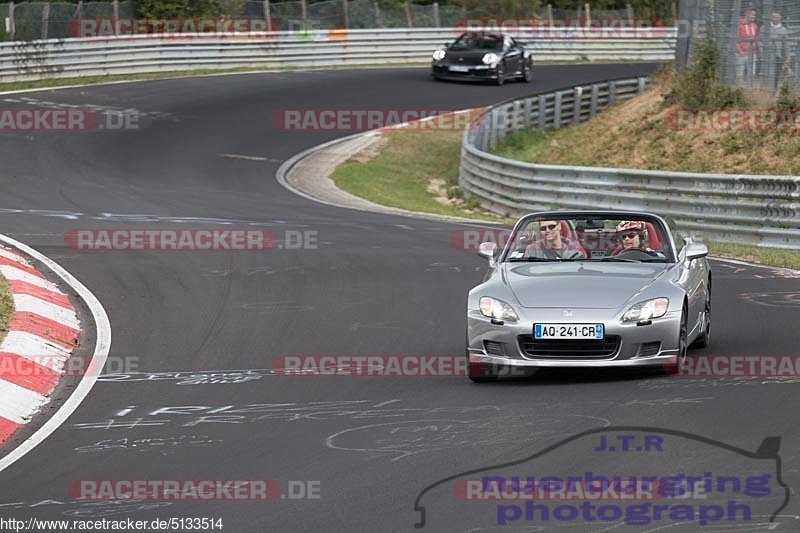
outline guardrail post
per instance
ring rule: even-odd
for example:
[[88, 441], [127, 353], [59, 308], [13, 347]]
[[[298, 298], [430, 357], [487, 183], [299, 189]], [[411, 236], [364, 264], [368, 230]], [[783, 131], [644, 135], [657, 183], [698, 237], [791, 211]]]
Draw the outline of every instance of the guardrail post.
[[497, 143], [497, 130], [498, 126], [497, 115], [497, 110], [493, 109], [490, 114], [490, 124], [489, 147], [490, 149], [494, 149]]
[[439, 4], [438, 2], [434, 2], [433, 5], [434, 26], [438, 28], [441, 27], [440, 14]]
[[374, 12], [375, 18], [375, 24], [377, 28], [383, 28], [382, 24], [380, 12], [380, 9], [377, 1], [373, 1]]
[[14, 15], [15, 5], [13, 1], [9, 3], [8, 11], [9, 15], [9, 36], [10, 40], [15, 41], [15, 19]]
[[638, 80], [638, 94], [642, 94], [645, 92], [647, 84], [647, 78], [645, 77], [639, 77]]
[[113, 0], [112, 7], [112, 16], [114, 20], [114, 36], [119, 35], [120, 31], [119, 16], [119, 0]]
[[343, 4], [343, 15], [344, 27], [345, 29], [349, 29], [349, 9], [348, 0], [342, 0]]
[[561, 110], [563, 98], [563, 95], [561, 91], [557, 91], [555, 94], [554, 113], [554, 118], [553, 127], [557, 129], [561, 127]]
[[308, 31], [307, 16], [307, 1], [305, 0], [301, 0], [301, 16], [303, 23], [303, 27], [304, 31]]
[[609, 93], [609, 101], [608, 103], [609, 107], [615, 104], [617, 100], [617, 86], [616, 81], [612, 81], [608, 83]]
[[593, 84], [592, 86], [590, 106], [590, 116], [595, 117], [598, 111], [599, 91], [599, 84]]
[[529, 98], [525, 100], [524, 119], [524, 128], [530, 128], [532, 119], [532, 109], [533, 99]]
[[42, 15], [41, 20], [41, 39], [47, 39], [48, 33], [49, 18], [50, 8], [50, 3], [45, 3], [43, 7]]
[[522, 125], [519, 122], [519, 116], [521, 112], [522, 103], [518, 100], [515, 100], [513, 107], [512, 122], [511, 122], [513, 130], [517, 130], [522, 129]]
[[574, 92], [573, 115], [573, 124], [577, 124], [580, 123], [582, 103], [583, 93], [583, 87], [575, 87]]
[[547, 113], [546, 105], [547, 101], [546, 95], [540, 95], [538, 98], [538, 126], [541, 130], [546, 128], [546, 111]]
[[405, 2], [404, 3], [404, 8], [407, 25], [408, 29], [413, 27], [413, 22], [410, 10], [409, 2], [407, 1]]

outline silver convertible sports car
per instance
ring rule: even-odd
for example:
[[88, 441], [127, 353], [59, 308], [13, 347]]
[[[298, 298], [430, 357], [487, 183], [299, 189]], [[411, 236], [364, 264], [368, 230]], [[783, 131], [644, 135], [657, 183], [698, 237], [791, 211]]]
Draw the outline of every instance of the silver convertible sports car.
[[533, 367], [599, 367], [678, 364], [685, 359], [689, 345], [704, 347], [710, 343], [711, 323], [711, 272], [707, 261], [708, 247], [679, 237], [676, 230], [660, 217], [644, 213], [609, 211], [556, 211], [530, 214], [519, 219], [503, 248], [492, 242], [482, 243], [478, 252], [491, 262], [485, 281], [469, 292], [467, 308], [467, 351], [470, 379], [479, 382], [491, 381], [506, 375], [521, 375]]

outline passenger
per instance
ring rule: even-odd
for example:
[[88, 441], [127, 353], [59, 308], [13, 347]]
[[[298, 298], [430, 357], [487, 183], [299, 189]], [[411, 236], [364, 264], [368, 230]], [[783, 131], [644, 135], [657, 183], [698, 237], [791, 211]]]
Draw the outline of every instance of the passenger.
[[645, 223], [641, 221], [622, 221], [616, 226], [617, 238], [621, 246], [617, 248], [617, 253], [627, 250], [635, 249], [650, 252], [654, 251], [647, 247], [648, 235]]
[[549, 220], [538, 222], [541, 233], [541, 240], [529, 246], [526, 252], [529, 257], [555, 260], [559, 259], [568, 260], [583, 259], [587, 258], [587, 254], [579, 243], [570, 239], [562, 234], [562, 221]]

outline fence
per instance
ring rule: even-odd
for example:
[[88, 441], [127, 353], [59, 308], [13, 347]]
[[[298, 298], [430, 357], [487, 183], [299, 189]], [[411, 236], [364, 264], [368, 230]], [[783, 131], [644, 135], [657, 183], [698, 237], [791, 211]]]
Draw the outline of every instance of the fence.
[[505, 216], [518, 216], [524, 213], [555, 208], [637, 210], [653, 212], [674, 219], [679, 229], [699, 238], [777, 248], [800, 249], [800, 230], [796, 211], [800, 206], [800, 181], [798, 177], [696, 174], [687, 173], [530, 164], [499, 157], [487, 153], [511, 131], [529, 127], [558, 127], [587, 120], [603, 108], [641, 93], [647, 85], [645, 77], [580, 86], [572, 89], [502, 103], [487, 110], [468, 127], [463, 138], [459, 182], [464, 190], [479, 199], [484, 208]]
[[[16, 81], [71, 77], [242, 67], [260, 68], [349, 66], [371, 64], [401, 64], [430, 62], [432, 51], [454, 37], [451, 30], [431, 28], [418, 29], [348, 30], [318, 30], [310, 32], [277, 32], [239, 35], [223, 34], [216, 37], [173, 35], [58, 40], [0, 43], [0, 81]], [[668, 28], [664, 35], [651, 39], [597, 39], [591, 40], [541, 39], [522, 42], [533, 51], [535, 61], [569, 61], [581, 59], [603, 61], [668, 61], [674, 59], [674, 31]]]
[[717, 79], [723, 83], [751, 89], [759, 88], [774, 91], [786, 81], [794, 91], [800, 89], [800, 2], [796, 0], [715, 0], [712, 6], [705, 0], [680, 0], [679, 17], [690, 28], [694, 27], [695, 31], [683, 32], [679, 40], [677, 58], [680, 66], [685, 66], [690, 61], [695, 38], [710, 35], [713, 39], [717, 55]]
[[[454, 28], [461, 21], [468, 18], [534, 17], [542, 19], [596, 20], [600, 19], [623, 20], [638, 17], [662, 21], [665, 26], [671, 24], [675, 14], [663, 12], [668, 9], [654, 10], [628, 4], [627, 9], [611, 10], [594, 10], [583, 6], [577, 10], [554, 9], [547, 3], [533, 1], [525, 4], [522, 12], [502, 0], [482, 0], [475, 2], [462, 1], [457, 5], [435, 2], [422, 5], [409, 2], [402, 3], [373, 0], [325, 0], [319, 1], [297, 0], [282, 1], [268, 0], [245, 0], [230, 4], [231, 10], [223, 15], [230, 18], [269, 19], [274, 25], [273, 29], [287, 31], [303, 28], [310, 29], [440, 28]], [[0, 4], [0, 8], [9, 26], [7, 33], [8, 40], [28, 41], [38, 39], [74, 37], [68, 29], [71, 22], [80, 19], [131, 19], [137, 16], [133, 0], [116, 0], [103, 2], [85, 1], [76, 3], [60, 2], [10, 2]]]

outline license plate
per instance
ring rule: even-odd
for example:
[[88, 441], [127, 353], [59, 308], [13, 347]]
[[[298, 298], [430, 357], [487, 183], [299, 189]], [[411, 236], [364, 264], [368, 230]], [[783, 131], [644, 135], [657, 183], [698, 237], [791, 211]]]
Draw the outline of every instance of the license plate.
[[604, 324], [534, 324], [534, 340], [540, 340], [551, 339], [558, 340], [562, 339], [577, 340], [600, 340], [604, 339]]
[[465, 66], [450, 66], [449, 69], [450, 71], [459, 72], [469, 72], [470, 68]]

